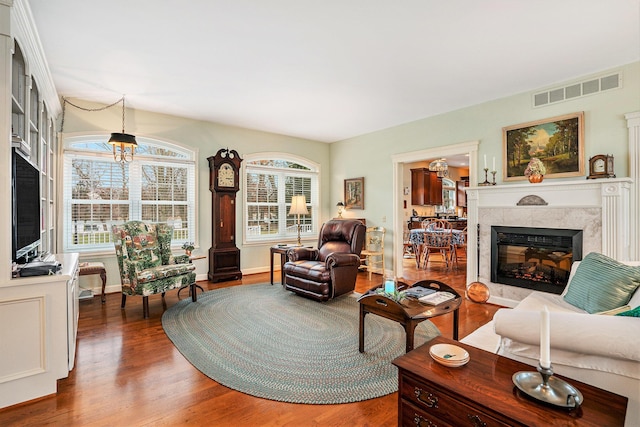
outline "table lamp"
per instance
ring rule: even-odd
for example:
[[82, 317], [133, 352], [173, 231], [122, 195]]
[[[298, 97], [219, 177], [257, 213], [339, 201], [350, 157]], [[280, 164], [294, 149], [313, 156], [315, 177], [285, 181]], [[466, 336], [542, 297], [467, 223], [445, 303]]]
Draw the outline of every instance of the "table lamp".
[[306, 199], [304, 195], [298, 195], [292, 197], [290, 210], [288, 215], [297, 215], [297, 229], [298, 233], [297, 240], [298, 246], [301, 246], [301, 239], [300, 235], [301, 231], [300, 219], [300, 215], [307, 215], [308, 213], [306, 203]]
[[343, 202], [341, 201], [339, 201], [336, 205], [338, 212], [338, 218], [342, 218], [342, 214], [344, 210], [345, 206]]

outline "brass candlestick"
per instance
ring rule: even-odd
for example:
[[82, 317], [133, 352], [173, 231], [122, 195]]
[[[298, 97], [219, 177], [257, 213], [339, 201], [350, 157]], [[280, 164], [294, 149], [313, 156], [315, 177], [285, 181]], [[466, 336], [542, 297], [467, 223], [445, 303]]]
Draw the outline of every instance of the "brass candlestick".
[[483, 169], [485, 174], [485, 178], [484, 182], [477, 184], [480, 186], [488, 186], [492, 184], [488, 181], [488, 173], [489, 169], [486, 167]]
[[495, 179], [497, 171], [496, 172], [495, 170], [491, 172], [493, 177], [492, 184], [492, 185], [496, 185], [496, 179]]

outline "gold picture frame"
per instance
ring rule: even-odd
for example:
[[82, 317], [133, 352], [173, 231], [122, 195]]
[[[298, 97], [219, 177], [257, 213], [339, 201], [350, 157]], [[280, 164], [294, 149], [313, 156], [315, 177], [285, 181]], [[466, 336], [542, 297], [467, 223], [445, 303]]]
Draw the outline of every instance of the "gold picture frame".
[[364, 209], [364, 177], [358, 177], [360, 178], [344, 179], [344, 203], [346, 209]]
[[542, 161], [546, 168], [545, 178], [561, 178], [584, 175], [584, 112], [579, 112], [565, 115], [511, 126], [503, 128], [503, 181], [526, 180], [524, 172], [531, 158], [536, 157]]

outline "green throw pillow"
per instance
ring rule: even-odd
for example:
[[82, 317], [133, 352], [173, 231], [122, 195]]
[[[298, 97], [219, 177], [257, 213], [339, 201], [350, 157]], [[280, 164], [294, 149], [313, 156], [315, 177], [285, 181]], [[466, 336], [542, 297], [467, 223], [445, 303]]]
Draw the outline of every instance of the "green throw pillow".
[[564, 298], [566, 302], [591, 314], [612, 309], [626, 305], [640, 284], [640, 267], [634, 267], [623, 264], [604, 255], [592, 252], [587, 255], [578, 266]]
[[640, 306], [639, 306], [631, 310], [616, 314], [616, 316], [623, 316], [636, 317], [640, 317]]

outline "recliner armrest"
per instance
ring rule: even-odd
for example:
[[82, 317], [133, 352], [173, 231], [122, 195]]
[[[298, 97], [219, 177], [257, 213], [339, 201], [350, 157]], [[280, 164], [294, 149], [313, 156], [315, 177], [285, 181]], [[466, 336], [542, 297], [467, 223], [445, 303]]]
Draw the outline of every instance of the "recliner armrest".
[[305, 260], [318, 261], [318, 250], [313, 248], [299, 247], [290, 248], [287, 252], [287, 259], [290, 261], [296, 261]]
[[353, 266], [360, 267], [360, 257], [357, 255], [349, 253], [333, 253], [328, 256], [326, 260], [326, 264], [327, 268], [340, 267]]

